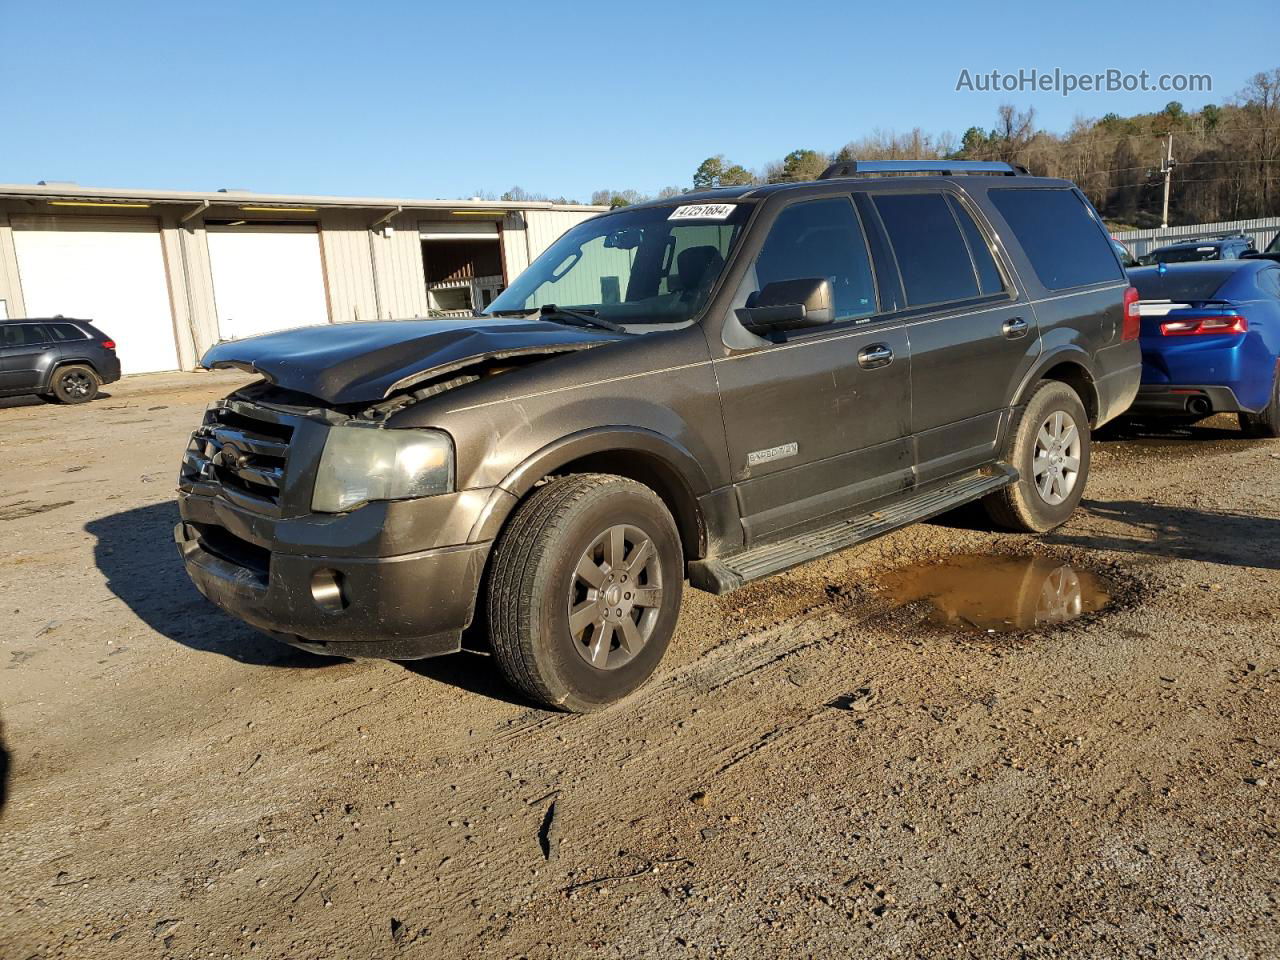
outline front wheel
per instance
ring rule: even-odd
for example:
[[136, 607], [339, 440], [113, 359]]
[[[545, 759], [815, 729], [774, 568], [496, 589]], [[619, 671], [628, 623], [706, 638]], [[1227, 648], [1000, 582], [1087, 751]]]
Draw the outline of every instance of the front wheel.
[[1020, 472], [1020, 479], [985, 499], [984, 504], [992, 520], [1001, 526], [1018, 531], [1041, 533], [1057, 527], [1067, 520], [1081, 500], [1087, 479], [1090, 462], [1090, 435], [1087, 414], [1077, 393], [1067, 384], [1057, 381], [1044, 381], [1035, 390], [1012, 427], [1008, 461]]
[[586, 473], [557, 479], [540, 487], [514, 512], [496, 546], [488, 583], [488, 617], [494, 658], [507, 681], [536, 701], [558, 709], [581, 713], [606, 706], [638, 688], [656, 669], [676, 629], [683, 588], [683, 553], [676, 525], [662, 500], [648, 487], [619, 476]]

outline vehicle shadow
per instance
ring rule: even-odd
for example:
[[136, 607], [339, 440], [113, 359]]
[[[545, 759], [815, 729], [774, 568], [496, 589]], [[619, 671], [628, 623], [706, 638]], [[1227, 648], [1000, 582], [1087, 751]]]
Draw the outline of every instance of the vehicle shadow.
[[8, 791], [10, 768], [10, 754], [5, 746], [3, 736], [3, 724], [0, 722], [0, 815], [2, 815], [8, 798]]
[[90, 521], [84, 528], [98, 539], [94, 547], [95, 563], [107, 579], [107, 587], [151, 628], [166, 637], [198, 651], [216, 653], [244, 663], [291, 668], [327, 666], [345, 662], [342, 658], [320, 657], [283, 644], [226, 615], [200, 595], [187, 576], [174, 544], [172, 531], [179, 518], [175, 503], [164, 503], [130, 510]]
[[1280, 519], [1135, 501], [1098, 501], [1085, 499], [1082, 503], [1086, 527], [1091, 517], [1127, 526], [1131, 530], [1097, 531], [1063, 528], [1041, 536], [1042, 541], [1052, 544], [1180, 559], [1189, 559], [1245, 567], [1280, 569], [1280, 551], [1275, 548], [1280, 539]]
[[402, 667], [418, 675], [471, 693], [516, 706], [545, 710], [545, 707], [525, 698], [504, 682], [491, 656], [479, 650], [464, 647], [461, 652], [445, 656], [409, 661], [399, 661]]
[[[0, 410], [37, 406], [62, 406], [52, 400], [36, 395], [25, 394], [16, 396], [0, 397]], [[112, 398], [111, 394], [103, 391], [91, 402], [95, 403]]]
[[1107, 446], [1119, 443], [1154, 444], [1228, 442], [1245, 442], [1253, 440], [1234, 424], [1234, 415], [1220, 415], [1193, 422], [1167, 418], [1139, 418], [1121, 417], [1092, 432], [1093, 443]]

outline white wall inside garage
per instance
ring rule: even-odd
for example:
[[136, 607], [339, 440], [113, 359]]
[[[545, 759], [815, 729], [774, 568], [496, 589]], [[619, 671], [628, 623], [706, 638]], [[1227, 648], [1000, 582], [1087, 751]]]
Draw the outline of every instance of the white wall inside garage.
[[[295, 219], [318, 226], [325, 295], [330, 322], [410, 318], [428, 314], [419, 225], [424, 217], [449, 218], [449, 210], [406, 209], [389, 218], [390, 231], [372, 227], [388, 211], [371, 207], [367, 209], [323, 209]], [[189, 205], [156, 204], [146, 210], [108, 210], [114, 216], [133, 216], [158, 222], [172, 314], [177, 362], [182, 369], [195, 369], [202, 353], [221, 339], [205, 218], [227, 220], [227, 213], [201, 213]], [[495, 212], [508, 282], [567, 228], [600, 212], [594, 208], [579, 210], [526, 209]], [[44, 201], [0, 200], [0, 296], [10, 317], [28, 316], [13, 235], [12, 218], [53, 212]], [[62, 210], [63, 217], [78, 214]]]

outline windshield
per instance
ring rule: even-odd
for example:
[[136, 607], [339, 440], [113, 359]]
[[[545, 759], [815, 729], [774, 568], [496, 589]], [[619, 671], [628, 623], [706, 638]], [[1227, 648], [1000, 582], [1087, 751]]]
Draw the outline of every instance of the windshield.
[[583, 222], [568, 231], [526, 269], [486, 310], [491, 314], [530, 312], [546, 306], [585, 312], [616, 323], [684, 323], [703, 308], [739, 237], [750, 210], [750, 204], [718, 203], [657, 207], [621, 211]]

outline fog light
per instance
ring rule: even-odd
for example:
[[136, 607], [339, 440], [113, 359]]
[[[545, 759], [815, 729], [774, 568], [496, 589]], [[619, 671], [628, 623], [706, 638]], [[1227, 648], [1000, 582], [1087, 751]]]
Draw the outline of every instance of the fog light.
[[321, 608], [330, 612], [338, 612], [345, 608], [348, 604], [343, 585], [343, 575], [337, 571], [326, 569], [319, 569], [314, 572], [311, 581], [311, 590], [314, 602]]

